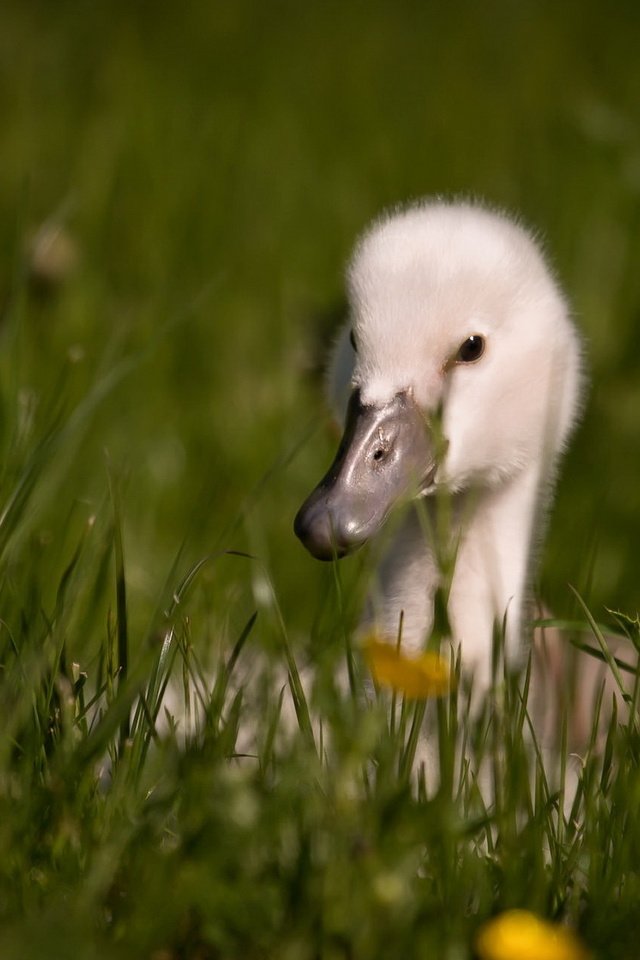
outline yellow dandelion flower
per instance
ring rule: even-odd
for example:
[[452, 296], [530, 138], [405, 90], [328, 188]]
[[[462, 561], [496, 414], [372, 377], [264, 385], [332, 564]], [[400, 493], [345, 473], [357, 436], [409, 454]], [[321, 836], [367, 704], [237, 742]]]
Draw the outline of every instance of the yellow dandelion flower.
[[408, 699], [421, 699], [444, 696], [455, 687], [455, 678], [452, 674], [449, 661], [434, 651], [427, 651], [418, 655], [411, 656], [403, 653], [393, 645], [372, 636], [367, 638], [363, 644], [363, 651], [367, 664], [376, 683], [382, 686], [387, 686], [402, 694]]
[[475, 947], [480, 960], [589, 960], [590, 954], [573, 931], [561, 925], [548, 922], [525, 910], [510, 910], [484, 924], [476, 939]]

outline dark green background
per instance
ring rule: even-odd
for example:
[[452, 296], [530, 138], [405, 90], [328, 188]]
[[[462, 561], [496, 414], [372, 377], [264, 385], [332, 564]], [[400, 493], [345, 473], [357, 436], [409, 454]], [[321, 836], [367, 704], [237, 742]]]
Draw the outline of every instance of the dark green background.
[[[105, 448], [124, 485], [125, 544], [133, 594], [149, 605], [184, 539], [189, 559], [218, 548], [249, 548], [263, 558], [274, 577], [287, 622], [304, 638], [312, 609], [332, 575], [306, 556], [290, 534], [293, 513], [330, 458], [334, 439], [323, 411], [319, 370], [343, 301], [343, 264], [360, 229], [385, 206], [429, 194], [477, 196], [518, 213], [541, 234], [584, 334], [592, 384], [585, 416], [565, 465], [544, 557], [545, 594], [560, 612], [571, 611], [568, 580], [584, 592], [598, 618], [604, 604], [634, 612], [638, 603], [637, 544], [640, 527], [640, 391], [638, 354], [640, 321], [640, 8], [636, 3], [528, 2], [385, 3], [381, 2], [87, 3], [6, 1], [0, 12], [0, 290], [3, 301], [1, 365], [5, 393], [15, 388], [35, 402], [36, 431], [56, 403], [68, 410], [121, 358], [144, 355], [100, 406], [79, 448], [63, 454], [65, 473], [30, 517], [38, 550], [60, 564], [76, 529], [105, 500]], [[25, 251], [33, 231], [50, 218], [64, 225], [78, 248], [79, 266], [61, 287], [43, 298], [25, 284]], [[226, 617], [247, 575], [223, 566], [215, 583], [218, 619]], [[5, 449], [13, 407], [4, 410]]]

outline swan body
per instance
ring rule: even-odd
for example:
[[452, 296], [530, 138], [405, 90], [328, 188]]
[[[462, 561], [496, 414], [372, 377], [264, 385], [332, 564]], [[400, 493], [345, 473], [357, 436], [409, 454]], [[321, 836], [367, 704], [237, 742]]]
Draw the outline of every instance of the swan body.
[[[474, 691], [482, 693], [490, 683], [494, 627], [504, 628], [506, 657], [516, 666], [523, 647], [523, 627], [532, 558], [560, 456], [579, 412], [582, 380], [581, 345], [564, 297], [531, 233], [504, 215], [471, 203], [428, 201], [382, 217], [359, 239], [346, 276], [351, 313], [336, 345], [329, 375], [329, 393], [335, 412], [345, 423], [345, 433], [333, 465], [297, 514], [294, 530], [311, 553], [321, 559], [343, 556], [379, 534], [396, 503], [409, 501], [409, 509], [385, 548], [365, 610], [363, 625], [394, 642], [401, 629], [404, 646], [423, 649], [433, 627], [436, 592], [444, 587], [452, 642], [460, 647], [462, 667], [473, 679]], [[438, 508], [445, 495], [450, 519], [445, 545], [454, 559], [452, 573], [443, 575]]]

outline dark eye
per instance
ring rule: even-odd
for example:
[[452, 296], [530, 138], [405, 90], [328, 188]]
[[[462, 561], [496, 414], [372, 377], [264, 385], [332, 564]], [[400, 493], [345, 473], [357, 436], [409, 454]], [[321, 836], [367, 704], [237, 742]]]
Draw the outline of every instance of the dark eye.
[[460, 347], [456, 356], [456, 362], [463, 363], [471, 363], [476, 361], [483, 355], [485, 344], [484, 337], [477, 335], [472, 335], [465, 340]]
[[349, 340], [351, 345], [355, 353], [356, 352], [357, 354], [357, 346], [353, 330], [350, 331]]

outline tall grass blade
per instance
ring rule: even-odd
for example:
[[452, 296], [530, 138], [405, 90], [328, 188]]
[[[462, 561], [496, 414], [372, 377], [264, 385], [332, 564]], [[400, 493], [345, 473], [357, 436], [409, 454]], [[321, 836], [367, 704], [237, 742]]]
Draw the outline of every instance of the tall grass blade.
[[[113, 472], [109, 468], [109, 485], [112, 504], [114, 527], [114, 553], [115, 569], [117, 654], [116, 669], [119, 691], [126, 683], [129, 671], [129, 645], [126, 584], [122, 535], [122, 519], [119, 494]], [[130, 737], [131, 729], [130, 718], [128, 714], [123, 717], [120, 729], [119, 746], [119, 753], [122, 758]]]

